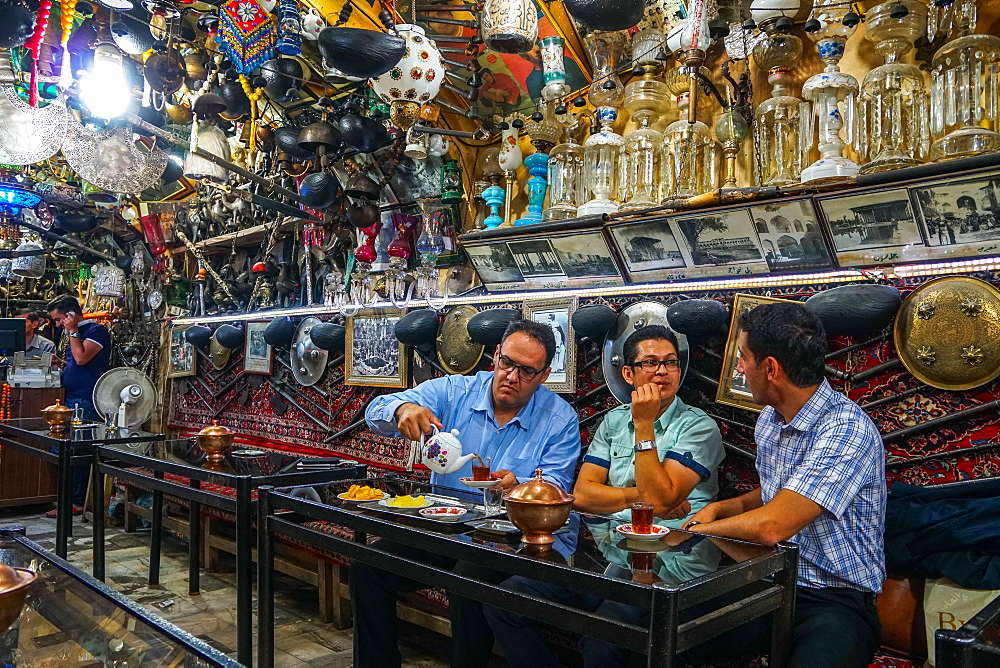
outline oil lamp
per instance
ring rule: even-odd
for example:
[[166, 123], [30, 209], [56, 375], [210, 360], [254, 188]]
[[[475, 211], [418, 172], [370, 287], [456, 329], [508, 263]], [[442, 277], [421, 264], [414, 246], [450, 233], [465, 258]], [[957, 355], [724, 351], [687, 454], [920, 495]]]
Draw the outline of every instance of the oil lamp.
[[571, 120], [565, 131], [566, 142], [557, 145], [549, 152], [548, 164], [549, 206], [543, 210], [543, 219], [547, 221], [567, 219], [575, 216], [578, 208], [584, 202], [585, 190], [583, 175], [584, 149], [580, 142], [582, 133], [587, 124], [584, 118], [573, 114], [566, 114], [562, 117]]
[[644, 54], [634, 52], [633, 61], [643, 73], [641, 77], [630, 82], [625, 89], [624, 109], [639, 126], [624, 137], [623, 150], [623, 182], [618, 196], [623, 202], [620, 210], [629, 211], [652, 207], [659, 204], [660, 198], [662, 133], [651, 127], [666, 108], [669, 98], [667, 85], [657, 77], [662, 67], [655, 59], [656, 54], [647, 49]]
[[624, 90], [616, 72], [617, 62], [624, 42], [625, 32], [593, 32], [586, 37], [586, 43], [594, 70], [594, 81], [589, 90], [590, 102], [597, 108], [596, 117], [600, 127], [599, 131], [590, 135], [584, 143], [584, 178], [586, 186], [594, 198], [577, 208], [579, 216], [615, 212], [620, 208], [616, 202], [619, 177], [619, 161], [624, 139], [611, 128], [617, 119], [617, 107], [621, 104]]

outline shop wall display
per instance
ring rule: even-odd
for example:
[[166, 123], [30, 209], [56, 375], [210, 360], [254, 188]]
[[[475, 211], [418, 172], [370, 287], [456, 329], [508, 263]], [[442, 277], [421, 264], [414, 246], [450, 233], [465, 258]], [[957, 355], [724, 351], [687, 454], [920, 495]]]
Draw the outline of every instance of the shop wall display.
[[826, 269], [835, 265], [827, 245], [811, 198], [794, 201], [760, 205], [749, 208], [770, 272]]
[[817, 201], [829, 229], [839, 265], [846, 267], [901, 263], [929, 258], [911, 204], [908, 189], [897, 188], [854, 195], [818, 198]]
[[625, 284], [608, 243], [600, 230], [568, 234], [535, 239], [521, 239], [462, 245], [485, 286], [491, 291], [597, 287]]
[[575, 298], [559, 298], [543, 300], [528, 300], [524, 302], [523, 309], [524, 318], [538, 323], [544, 324], [551, 328], [555, 337], [556, 351], [552, 361], [550, 374], [544, 384], [547, 388], [555, 392], [566, 393], [574, 393], [576, 386], [576, 342], [571, 320], [578, 304]]
[[271, 375], [273, 366], [273, 349], [264, 341], [264, 331], [268, 323], [264, 322], [248, 322], [244, 339], [244, 372], [250, 374]]
[[346, 368], [344, 381], [345, 385], [361, 385], [396, 388], [406, 387], [407, 379], [407, 358], [405, 348], [395, 337], [394, 328], [400, 317], [399, 312], [377, 312], [371, 311], [360, 313], [347, 319], [346, 332]]
[[193, 344], [187, 341], [184, 334], [187, 327], [173, 327], [169, 335], [169, 348], [170, 352], [168, 377], [176, 378], [194, 375], [197, 373], [197, 353]]
[[763, 304], [783, 302], [798, 303], [787, 300], [756, 295], [737, 293], [733, 300], [731, 321], [725, 346], [721, 372], [715, 400], [720, 403], [758, 412], [764, 407], [754, 401], [744, 374], [737, 371], [737, 366], [740, 356], [738, 341], [741, 330], [738, 325], [739, 316]]

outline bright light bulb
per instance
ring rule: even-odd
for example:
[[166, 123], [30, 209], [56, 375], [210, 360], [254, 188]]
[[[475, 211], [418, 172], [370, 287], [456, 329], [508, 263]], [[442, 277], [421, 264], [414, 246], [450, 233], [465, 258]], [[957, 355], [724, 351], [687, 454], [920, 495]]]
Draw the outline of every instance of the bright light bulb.
[[131, 92], [125, 78], [122, 66], [122, 54], [111, 44], [100, 44], [95, 48], [93, 64], [90, 71], [80, 82], [80, 97], [93, 115], [106, 119], [117, 118], [125, 112], [131, 98]]

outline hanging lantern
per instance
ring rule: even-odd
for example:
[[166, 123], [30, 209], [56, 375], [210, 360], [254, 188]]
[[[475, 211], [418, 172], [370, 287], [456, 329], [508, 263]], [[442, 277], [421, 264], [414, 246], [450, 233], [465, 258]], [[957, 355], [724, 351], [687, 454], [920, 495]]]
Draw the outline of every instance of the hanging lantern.
[[440, 53], [435, 43], [426, 37], [424, 29], [415, 25], [401, 24], [396, 26], [396, 32], [406, 40], [406, 50], [402, 59], [391, 69], [372, 81], [372, 86], [381, 99], [390, 104], [390, 118], [395, 125], [404, 131], [408, 130], [419, 117], [420, 105], [430, 102], [439, 92], [445, 72]]
[[[15, 252], [19, 254], [16, 258], [12, 260], [10, 267], [11, 273], [17, 276], [25, 278], [41, 278], [45, 272], [46, 261], [41, 244], [31, 241], [25, 241], [16, 248]], [[21, 255], [30, 252], [37, 252], [37, 254], [29, 255]]]
[[[124, 294], [126, 278], [124, 271], [116, 266], [108, 265], [99, 265], [93, 269], [94, 278], [92, 286], [95, 294], [100, 297], [124, 298]], [[15, 266], [14, 271], [18, 272]]]
[[486, 0], [481, 15], [481, 36], [487, 48], [500, 53], [525, 53], [533, 48], [538, 35], [537, 9], [531, 0]]

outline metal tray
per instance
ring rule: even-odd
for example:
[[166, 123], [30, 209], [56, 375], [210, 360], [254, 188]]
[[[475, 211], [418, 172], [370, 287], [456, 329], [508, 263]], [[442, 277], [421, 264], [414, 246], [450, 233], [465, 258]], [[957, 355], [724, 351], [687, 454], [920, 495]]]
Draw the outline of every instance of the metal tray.
[[450, 526], [459, 531], [468, 530], [467, 523], [493, 517], [504, 517], [504, 512], [492, 515], [487, 515], [482, 505], [471, 502], [462, 501], [454, 497], [425, 493], [424, 498], [432, 502], [430, 507], [441, 505], [462, 507], [467, 510], [466, 514], [456, 518], [441, 517], [428, 517], [420, 515], [417, 508], [398, 508], [380, 505], [378, 501], [365, 502], [358, 504], [357, 509], [396, 516], [409, 522], [421, 523], [440, 530]]

